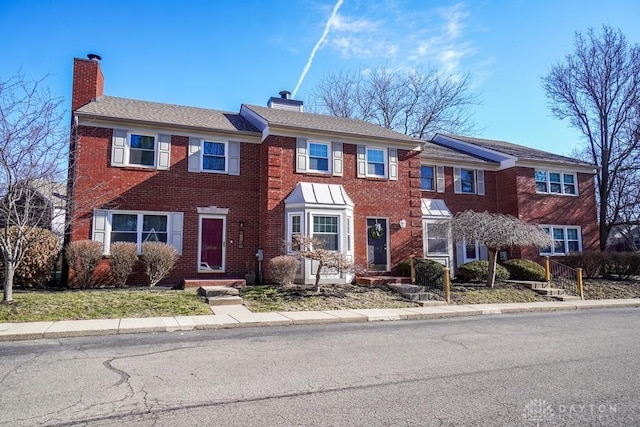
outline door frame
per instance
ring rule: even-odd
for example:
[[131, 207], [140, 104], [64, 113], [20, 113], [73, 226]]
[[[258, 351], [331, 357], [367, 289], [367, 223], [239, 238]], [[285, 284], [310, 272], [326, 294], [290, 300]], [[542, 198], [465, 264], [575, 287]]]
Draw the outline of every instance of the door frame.
[[388, 217], [368, 216], [366, 218], [366, 231], [367, 263], [367, 269], [370, 264], [369, 259], [369, 220], [376, 220], [379, 222], [384, 222], [386, 228], [385, 236], [386, 264], [385, 269], [379, 271], [390, 271], [390, 264], [391, 260], [390, 253], [390, 225]]
[[[224, 273], [226, 269], [226, 229], [227, 217], [226, 215], [212, 214], [199, 214], [198, 219], [198, 233], [197, 258], [197, 269], [198, 273]], [[218, 219], [222, 220], [221, 251], [222, 251], [221, 255], [222, 259], [221, 262], [221, 269], [217, 270], [201, 269], [202, 231], [202, 225], [203, 219]]]

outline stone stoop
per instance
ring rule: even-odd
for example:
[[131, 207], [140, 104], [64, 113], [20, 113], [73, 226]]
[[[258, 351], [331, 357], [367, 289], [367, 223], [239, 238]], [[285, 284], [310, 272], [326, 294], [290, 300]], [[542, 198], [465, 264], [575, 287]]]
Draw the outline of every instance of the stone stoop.
[[568, 294], [566, 290], [558, 288], [549, 287], [549, 284], [542, 282], [529, 282], [523, 283], [529, 287], [534, 291], [539, 294], [544, 296], [548, 296], [560, 301], [571, 301], [580, 300], [580, 297], [578, 296]]
[[384, 276], [368, 276], [356, 277], [356, 284], [362, 286], [390, 285], [391, 284], [410, 284], [411, 280], [409, 277], [397, 276]]
[[239, 295], [239, 291], [237, 288], [226, 286], [201, 286], [198, 290], [198, 295], [205, 297], [208, 304], [216, 306], [223, 305], [243, 305], [243, 299]]

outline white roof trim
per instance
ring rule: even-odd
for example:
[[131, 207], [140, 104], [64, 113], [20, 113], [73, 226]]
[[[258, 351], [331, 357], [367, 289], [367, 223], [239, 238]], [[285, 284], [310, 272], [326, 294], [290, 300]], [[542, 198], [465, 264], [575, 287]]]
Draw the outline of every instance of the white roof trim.
[[423, 217], [452, 217], [452, 215], [445, 203], [443, 199], [421, 199], [421, 208]]
[[455, 150], [471, 155], [479, 156], [485, 159], [496, 162], [500, 164], [499, 170], [507, 168], [514, 167], [518, 158], [504, 153], [478, 146], [478, 145], [439, 134], [437, 134], [433, 139], [433, 141]]

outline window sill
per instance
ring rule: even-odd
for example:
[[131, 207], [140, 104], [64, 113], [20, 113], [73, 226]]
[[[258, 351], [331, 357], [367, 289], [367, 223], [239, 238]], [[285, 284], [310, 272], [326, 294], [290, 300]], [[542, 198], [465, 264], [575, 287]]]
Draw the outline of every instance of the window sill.
[[156, 167], [152, 167], [129, 165], [125, 165], [127, 166], [111, 166], [111, 167], [119, 169], [131, 171], [150, 172], [154, 172], [158, 170]]
[[573, 197], [577, 197], [580, 195], [576, 194], [560, 193], [540, 192], [536, 191], [536, 194], [544, 196], [560, 196]]
[[214, 274], [225, 273], [225, 270], [198, 270], [198, 274]]

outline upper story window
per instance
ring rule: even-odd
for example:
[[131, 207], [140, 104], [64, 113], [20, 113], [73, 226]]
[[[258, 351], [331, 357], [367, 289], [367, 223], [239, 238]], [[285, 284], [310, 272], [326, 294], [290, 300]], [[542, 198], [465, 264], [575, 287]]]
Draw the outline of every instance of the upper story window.
[[202, 171], [226, 172], [226, 144], [221, 142], [203, 141], [202, 144]]
[[575, 173], [568, 173], [560, 171], [540, 170], [535, 170], [536, 193], [554, 194], [577, 195], [577, 178]]
[[154, 166], [155, 162], [155, 137], [148, 135], [130, 134], [129, 139], [130, 143], [129, 147], [129, 163], [132, 164], [146, 166]]
[[170, 164], [170, 158], [171, 136], [168, 134], [155, 134], [118, 129], [114, 129], [112, 141], [111, 166], [118, 167], [125, 167], [129, 166], [162, 169], [168, 169]]
[[386, 175], [386, 150], [373, 148], [366, 148], [367, 168], [367, 176], [384, 178]]
[[194, 137], [190, 137], [189, 141], [188, 168], [189, 172], [208, 172], [221, 174], [240, 175], [240, 143], [236, 141], [224, 141]]
[[434, 166], [421, 166], [421, 189], [429, 191], [435, 191], [435, 181]]
[[549, 226], [544, 226], [540, 227], [554, 238], [554, 243], [553, 247], [542, 248], [539, 253], [542, 255], [565, 255], [574, 252], [580, 252], [582, 248], [580, 227], [574, 226], [556, 226], [558, 225]]
[[329, 173], [329, 144], [313, 142], [309, 142], [308, 145], [309, 160], [309, 164], [308, 171]]
[[454, 192], [461, 194], [474, 194], [483, 195], [485, 194], [484, 171], [479, 169], [458, 168], [454, 168]]

